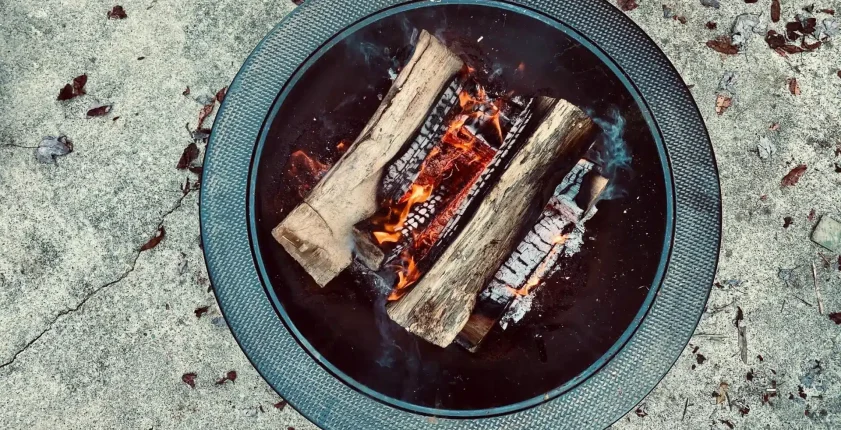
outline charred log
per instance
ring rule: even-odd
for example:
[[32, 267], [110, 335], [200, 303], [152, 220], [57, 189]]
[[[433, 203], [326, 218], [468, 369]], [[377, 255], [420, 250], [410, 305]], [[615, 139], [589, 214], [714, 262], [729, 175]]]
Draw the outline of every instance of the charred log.
[[357, 240], [368, 240], [363, 236], [354, 237], [353, 229], [356, 224], [370, 217], [377, 209], [377, 191], [382, 179], [385, 167], [417, 133], [442, 95], [446, 94], [456, 75], [463, 66], [462, 61], [433, 36], [424, 31], [420, 36], [413, 55], [398, 76], [372, 118], [350, 148], [320, 181], [306, 198], [273, 231], [273, 236], [284, 248], [312, 277], [319, 285], [324, 286], [351, 263]]
[[485, 337], [497, 322], [504, 326], [509, 322], [518, 320], [527, 309], [523, 307], [512, 306], [535, 289], [556, 270], [558, 259], [576, 252], [584, 229], [584, 223], [596, 213], [595, 204], [607, 183], [606, 178], [600, 176], [590, 161], [582, 159], [565, 177], [544, 209], [539, 220], [496, 273], [491, 281], [479, 295], [476, 306], [468, 321], [457, 337], [456, 342], [474, 353]]
[[486, 197], [482, 199], [471, 218], [416, 286], [399, 301], [389, 305], [387, 311], [393, 320], [411, 332], [438, 346], [445, 347], [451, 343], [467, 322], [475, 303], [477, 294], [498, 269], [512, 249], [525, 234], [515, 227], [524, 223], [531, 225], [528, 215], [532, 207], [543, 208], [547, 202], [540, 197], [540, 190], [545, 187], [556, 169], [568, 170], [589, 146], [596, 129], [592, 121], [578, 108], [563, 100], [544, 99], [538, 100], [538, 107], [547, 106], [546, 115], [538, 120], [538, 125], [514, 156]]

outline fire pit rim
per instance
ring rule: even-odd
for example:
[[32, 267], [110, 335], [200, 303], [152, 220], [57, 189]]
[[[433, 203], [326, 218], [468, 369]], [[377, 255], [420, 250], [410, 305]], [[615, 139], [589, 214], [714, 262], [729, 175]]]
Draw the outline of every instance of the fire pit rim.
[[[254, 344], [255, 338], [255, 331], [264, 333], [275, 332], [279, 329], [280, 333], [289, 328], [284, 325], [277, 327], [278, 318], [274, 315], [269, 315], [265, 313], [270, 310], [274, 313], [274, 302], [277, 298], [266, 300], [265, 294], [261, 299], [259, 309], [257, 309], [256, 303], [245, 303], [241, 294], [243, 290], [233, 286], [244, 282], [236, 282], [230, 277], [245, 278], [253, 278], [257, 273], [249, 267], [244, 271], [253, 273], [243, 273], [242, 268], [231, 268], [230, 264], [226, 264], [220, 261], [220, 255], [230, 255], [223, 245], [217, 245], [219, 234], [211, 234], [221, 224], [241, 223], [241, 218], [234, 219], [228, 214], [220, 214], [220, 208], [231, 209], [232, 204], [240, 210], [240, 202], [233, 204], [232, 200], [243, 199], [241, 184], [237, 185], [238, 193], [230, 187], [221, 191], [222, 187], [214, 181], [214, 176], [221, 177], [225, 175], [238, 175], [237, 181], [248, 182], [238, 176], [248, 169], [240, 165], [240, 172], [226, 171], [212, 168], [217, 159], [225, 160], [224, 155], [218, 155], [223, 149], [216, 150], [224, 145], [220, 142], [227, 141], [230, 146], [232, 140], [241, 141], [241, 136], [233, 136], [241, 130], [231, 130], [236, 127], [235, 118], [245, 116], [252, 117], [261, 116], [260, 126], [257, 130], [253, 130], [255, 124], [247, 124], [253, 129], [243, 130], [247, 134], [256, 134], [262, 126], [266, 116], [266, 111], [270, 109], [272, 105], [280, 105], [274, 101], [275, 97], [266, 97], [272, 99], [269, 103], [269, 107], [261, 109], [251, 109], [244, 105], [250, 101], [239, 96], [245, 91], [241, 88], [243, 82], [250, 79], [252, 82], [256, 72], [249, 68], [261, 54], [266, 55], [266, 49], [277, 49], [283, 42], [278, 40], [280, 31], [283, 26], [294, 25], [295, 21], [305, 21], [325, 12], [324, 7], [314, 4], [301, 7], [285, 20], [259, 44], [255, 51], [249, 58], [232, 84], [228, 97], [220, 111], [219, 119], [214, 126], [213, 133], [208, 149], [207, 162], [205, 180], [202, 185], [201, 206], [202, 234], [205, 245], [206, 260], [217, 294], [221, 309], [230, 323], [237, 340], [252, 362], [258, 370], [277, 391], [290, 395], [290, 403], [299, 408], [309, 418], [323, 426], [338, 425], [345, 422], [346, 417], [339, 417], [335, 410], [325, 411], [313, 406], [312, 401], [303, 398], [313, 396], [299, 396], [290, 392], [308, 390], [309, 386], [302, 386], [294, 387], [296, 378], [291, 377], [289, 368], [281, 372], [283, 366], [273, 362], [263, 354], [256, 353]], [[701, 148], [701, 152], [708, 152], [700, 156], [707, 155], [712, 164], [712, 171], [705, 174], [714, 173], [714, 189], [705, 191], [711, 192], [713, 199], [711, 207], [716, 222], [712, 224], [713, 231], [715, 254], [711, 260], [707, 258], [714, 271], [717, 258], [718, 242], [720, 235], [720, 199], [718, 191], [717, 175], [714, 168], [714, 162], [711, 151], [709, 151], [709, 139], [699, 117], [696, 107], [689, 99], [685, 99], [687, 92], [679, 78], [675, 81], [672, 75], [672, 85], [677, 85], [678, 95], [684, 96], [684, 101], [689, 103], [683, 108], [689, 108], [692, 114], [696, 115], [695, 121], [695, 135], [700, 131], [700, 139], [706, 143], [706, 148]], [[522, 412], [517, 412], [483, 421], [489, 428], [503, 425], [523, 418], [523, 414], [530, 415], [539, 411], [548, 412], [547, 408], [554, 404], [555, 413], [549, 413], [543, 416], [555, 416], [563, 407], [558, 407], [557, 403], [565, 398], [569, 399], [563, 403], [568, 407], [570, 402], [575, 401], [569, 397], [576, 392], [578, 387], [575, 387], [565, 395]], [[358, 402], [364, 400], [369, 401], [373, 400], [364, 396], [360, 397], [355, 391], [341, 393], [346, 396], [351, 396], [357, 404], [352, 406], [353, 410], [366, 409], [382, 416], [384, 414], [392, 416], [396, 419], [401, 420], [418, 416], [413, 414], [409, 415], [405, 412], [389, 408], [381, 409], [382, 404], [360, 406]], [[595, 418], [583, 406], [579, 411], [591, 416], [589, 420], [581, 422], [591, 423], [600, 422], [607, 425], [619, 418], [622, 414], [634, 406], [626, 400], [620, 405], [614, 404], [612, 410], [596, 408], [600, 410]], [[674, 361], [691, 334], [691, 329], [682, 341], [678, 339], [676, 343], [680, 346], [672, 356], [670, 361], [666, 363], [659, 363], [658, 377], [655, 373], [651, 381], [644, 382], [642, 391], [636, 390], [644, 395], [652, 388]], [[418, 2], [404, 2], [389, 0], [380, 0], [364, 5], [349, 5], [355, 14], [362, 15], [365, 11], [372, 12], [381, 12], [380, 6], [385, 6], [401, 4], [411, 4], [418, 5]], [[300, 342], [301, 339], [296, 339], [290, 344], [286, 338], [281, 342], [277, 339], [269, 339], [270, 349], [280, 352], [288, 352], [284, 348], [288, 348], [296, 342]], [[638, 37], [642, 36], [648, 44], [653, 45], [641, 31], [625, 18], [618, 23], [632, 27], [628, 30]], [[582, 8], [594, 8], [608, 14], [613, 13], [623, 17], [622, 14], [614, 10], [606, 11], [600, 2], [593, 2], [589, 4], [581, 4]], [[330, 381], [320, 380], [320, 376], [308, 374], [303, 377], [307, 384], [330, 384]], [[552, 7], [556, 6], [541, 1], [523, 0], [518, 2], [523, 6]], [[708, 286], [702, 289], [700, 296], [695, 297], [695, 303], [702, 299], [696, 308], [702, 308], [709, 290]], [[241, 145], [240, 154], [236, 154], [235, 158], [240, 158], [248, 153], [251, 158], [250, 152], [255, 148], [250, 149], [243, 147], [246, 145]], [[612, 349], [619, 349], [619, 344], [627, 337], [631, 337], [630, 344], [636, 336], [631, 333], [624, 333], [621, 339]], [[418, 423], [414, 426], [401, 428], [426, 428], [427, 420], [411, 420]], [[381, 426], [386, 425], [375, 416], [371, 416], [367, 422]], [[463, 1], [454, 2], [444, 1], [435, 4], [448, 3], [467, 3], [487, 5], [487, 2]], [[640, 328], [646, 323], [647, 315], [637, 315], [635, 322], [642, 320]], [[284, 85], [284, 79], [275, 78], [275, 82], [270, 83], [275, 87]], [[701, 312], [697, 309], [693, 309], [695, 320], [691, 324], [693, 329]], [[249, 206], [253, 208], [253, 196], [246, 190]], [[671, 229], [666, 229], [667, 240], [673, 237]], [[480, 416], [493, 415], [507, 411], [493, 411]], [[676, 216], [676, 223], [671, 226], [676, 230], [681, 218]], [[443, 420], [438, 423], [439, 428], [441, 424], [454, 423], [454, 421]], [[502, 4], [507, 8], [520, 9], [511, 4]], [[616, 360], [618, 355], [624, 352], [625, 346], [612, 358]], [[329, 29], [319, 27], [322, 33], [330, 33]], [[647, 305], [653, 297], [654, 291], [646, 299]], [[251, 308], [258, 311], [250, 315], [247, 308]], [[249, 259], [255, 248], [250, 248], [248, 254]], [[265, 283], [258, 282], [261, 289], [265, 289]], [[583, 382], [575, 380], [575, 383], [588, 384], [589, 380]], [[664, 59], [663, 55], [655, 49], [655, 54], [659, 54], [660, 58]], [[670, 172], [666, 172], [667, 183], [670, 178]], [[671, 194], [672, 188], [667, 186], [667, 193]], [[665, 65], [671, 69], [671, 64], [666, 61]], [[259, 251], [257, 251], [253, 258], [259, 257]], [[262, 337], [261, 343], [266, 343], [266, 338]], [[711, 274], [708, 270], [710, 281], [707, 285], [711, 284]], [[272, 297], [274, 294], [269, 287], [269, 293]], [[686, 150], [697, 149], [699, 148], [682, 148]], [[648, 105], [648, 101], [643, 101], [644, 106]], [[596, 362], [599, 366], [606, 363]], [[255, 292], [253, 290], [249, 295], [253, 296]], [[419, 409], [412, 404], [412, 409]], [[663, 282], [668, 281], [669, 274]], [[675, 74], [673, 67], [670, 73]], [[659, 129], [660, 124], [654, 121]], [[255, 165], [252, 160], [251, 169]], [[247, 209], [250, 216], [252, 210]], [[266, 100], [260, 100], [264, 105]], [[252, 181], [257, 176], [253, 174]], [[217, 270], [221, 265], [222, 271]], [[671, 216], [667, 220], [671, 223]], [[256, 337], [261, 338], [259, 332]], [[278, 95], [278, 90], [273, 93]], [[674, 155], [671, 150], [669, 155]], [[235, 155], [225, 154], [230, 157]], [[688, 166], [683, 166], [685, 171]], [[265, 303], [269, 305], [267, 310]], [[299, 372], [303, 369], [295, 369]], [[598, 398], [592, 401], [598, 402]], [[469, 414], [465, 416], [477, 416]], [[687, 163], [686, 157], [683, 162]], [[237, 225], [238, 230], [242, 227]], [[687, 193], [693, 190], [690, 188]], [[669, 209], [673, 209], [670, 204]], [[318, 49], [323, 48], [319, 45]], [[232, 113], [228, 114], [229, 109]], [[252, 236], [251, 241], [255, 240]], [[333, 408], [338, 407], [334, 404]], [[638, 86], [633, 84], [634, 88]], [[585, 371], [582, 375], [588, 373]], [[652, 307], [656, 304], [656, 300]], [[295, 338], [298, 336], [290, 336]], [[557, 17], [554, 18], [559, 21]]]

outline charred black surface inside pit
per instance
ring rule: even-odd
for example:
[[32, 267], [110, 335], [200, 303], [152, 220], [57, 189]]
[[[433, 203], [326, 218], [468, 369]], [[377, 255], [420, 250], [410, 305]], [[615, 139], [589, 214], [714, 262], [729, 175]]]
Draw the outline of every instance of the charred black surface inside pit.
[[[564, 384], [598, 360], [621, 336], [641, 307], [660, 261], [664, 235], [666, 203], [662, 168], [652, 135], [635, 102], [616, 76], [593, 54], [556, 29], [534, 19], [488, 7], [451, 5], [425, 8], [397, 15], [367, 26], [330, 50], [297, 82], [272, 123], [257, 174], [256, 205], [258, 240], [271, 284], [293, 324], [324, 359], [356, 381], [384, 395], [418, 406], [457, 410], [494, 408], [537, 397]], [[361, 279], [346, 272], [323, 289], [318, 287], [271, 237], [271, 231], [301, 199], [285, 172], [289, 155], [299, 149], [330, 165], [341, 156], [336, 146], [341, 140], [352, 141], [377, 107], [399, 65], [408, 58], [414, 29], [429, 29], [466, 60], [492, 90], [496, 85], [520, 94], [559, 97], [590, 110], [595, 118], [612, 118], [616, 109], [625, 121], [622, 135], [634, 153], [630, 170], [616, 171], [614, 199], [598, 203], [598, 214], [588, 222], [585, 245], [577, 255], [559, 260], [562, 270], [537, 291], [536, 306], [519, 324], [502, 331], [497, 326], [474, 354], [454, 344], [444, 350], [409, 335], [385, 315], [383, 303]]]

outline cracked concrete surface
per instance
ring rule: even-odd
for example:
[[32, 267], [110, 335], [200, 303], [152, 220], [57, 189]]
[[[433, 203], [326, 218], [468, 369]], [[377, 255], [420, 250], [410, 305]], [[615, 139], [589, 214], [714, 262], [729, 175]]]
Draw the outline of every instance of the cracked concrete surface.
[[[93, 0], [0, 1], [0, 258], [0, 420], [5, 428], [316, 428], [289, 407], [275, 408], [280, 400], [247, 361], [224, 324], [209, 287], [198, 239], [198, 192], [183, 195], [179, 187], [194, 174], [174, 169], [189, 138], [183, 124], [194, 126], [203, 101], [228, 84], [251, 49], [295, 5], [285, 0], [139, 0], [125, 5], [127, 20], [106, 20], [113, 3]], [[841, 50], [837, 41], [814, 52], [781, 57], [769, 49], [759, 34], [749, 38], [742, 55], [725, 57], [705, 47], [704, 41], [726, 33], [737, 14], [760, 13], [767, 25], [770, 1], [724, 2], [718, 10], [689, 0], [669, 5], [686, 23], [664, 17], [661, 3], [644, 2], [629, 14], [668, 55], [689, 85], [706, 120], [719, 162], [724, 202], [724, 238], [717, 286], [692, 342], [660, 385], [633, 411], [613, 426], [617, 429], [702, 428], [841, 428], [841, 327], [818, 312], [810, 265], [815, 264], [825, 312], [841, 312], [841, 276], [836, 255], [813, 244], [808, 237], [820, 216], [841, 216], [841, 174], [835, 172], [836, 145], [841, 142]], [[76, 145], [73, 152], [52, 165], [37, 164], [32, 153], [44, 135], [67, 134]], [[736, 72], [732, 107], [719, 117], [714, 110], [718, 84], [725, 72]], [[87, 95], [64, 103], [54, 100], [60, 88], [82, 72], [88, 74]], [[792, 167], [803, 162], [809, 169], [796, 186], [782, 189], [779, 181]], [[735, 323], [737, 308], [743, 311], [747, 340], [747, 362], [742, 362]], [[812, 1], [784, 1], [778, 30]], [[115, 104], [107, 117], [85, 119], [84, 111], [99, 103]], [[166, 227], [166, 238], [154, 250], [138, 251], [160, 226]], [[755, 145], [766, 136], [778, 150], [766, 160], [759, 159]], [[837, 0], [816, 4], [815, 18], [828, 18], [818, 9], [841, 7]], [[238, 373], [235, 383], [215, 384], [230, 369]], [[802, 94], [790, 94], [787, 79], [796, 77]], [[188, 372], [197, 373], [195, 389], [180, 380]], [[722, 403], [712, 396], [725, 382], [729, 388]], [[196, 318], [195, 308], [210, 306], [208, 313]], [[719, 24], [715, 31], [704, 27], [709, 20]], [[792, 217], [792, 226], [783, 228], [786, 216]]]

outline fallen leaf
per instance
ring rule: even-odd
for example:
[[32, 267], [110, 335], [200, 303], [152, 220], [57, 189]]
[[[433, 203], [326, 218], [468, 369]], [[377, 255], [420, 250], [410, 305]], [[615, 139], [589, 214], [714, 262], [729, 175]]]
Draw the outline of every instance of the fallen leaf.
[[779, 130], [780, 126], [780, 124], [775, 122], [776, 123], [772, 123], [769, 127], [770, 132], [771, 131], [775, 131]]
[[771, 7], [771, 18], [772, 22], [776, 23], [779, 22], [781, 14], [781, 7], [780, 0], [772, 0]]
[[752, 368], [746, 375], [746, 380], [748, 381], [752, 381], [754, 378], [754, 373]]
[[636, 0], [617, 0], [617, 4], [622, 11], [631, 11], [635, 9], [639, 6]]
[[733, 45], [730, 36], [724, 35], [712, 40], [706, 41], [706, 46], [720, 53], [727, 55], [735, 55], [739, 53], [739, 48], [735, 45]]
[[153, 237], [146, 243], [140, 248], [140, 253], [141, 252], [155, 248], [164, 238], [166, 234], [164, 227], [160, 226]]
[[807, 220], [811, 222], [812, 221], [814, 220], [816, 213], [815, 209], [811, 209], [807, 217]]
[[[829, 314], [829, 318], [834, 322], [839, 325], [841, 325], [841, 312], [839, 312], [835, 313]], [[841, 264], [841, 261], [839, 261], [839, 264]], [[838, 258], [841, 259], [841, 257]]]
[[713, 21], [709, 21], [705, 24], [706, 26], [706, 28], [710, 30], [714, 30], [717, 29], [717, 23]]
[[793, 223], [793, 219], [791, 216], [788, 216], [784, 217], [784, 223], [783, 227], [786, 229]]
[[288, 402], [284, 400], [282, 400], [272, 405], [277, 409], [282, 410], [287, 406]]
[[58, 137], [48, 136], [44, 137], [35, 151], [35, 157], [38, 162], [46, 164], [57, 164], [56, 157], [66, 155], [73, 151], [73, 143], [64, 135]]
[[716, 404], [721, 404], [725, 402], [728, 394], [729, 386], [726, 382], [721, 382], [719, 386], [718, 392], [716, 394]]
[[183, 382], [188, 385], [192, 388], [194, 389], [196, 385], [196, 382], [195, 382], [197, 375], [196, 373], [186, 373], [182, 375], [182, 382]]
[[59, 94], [56, 100], [62, 101], [69, 100], [76, 97], [86, 94], [85, 87], [88, 78], [86, 74], [83, 74], [78, 76], [73, 79], [72, 84], [67, 84], [61, 89]]
[[201, 129], [205, 120], [212, 112], [214, 108], [214, 102], [204, 105], [201, 110], [199, 114], [197, 129]]
[[199, 155], [199, 151], [198, 147], [195, 142], [191, 142], [183, 151], [181, 156], [176, 166], [177, 169], [182, 170], [187, 169], [191, 164]]
[[127, 15], [123, 7], [119, 5], [115, 5], [107, 14], [108, 19], [117, 19], [119, 20], [127, 18]]
[[698, 365], [702, 365], [706, 360], [706, 357], [702, 354], [698, 353], [696, 356], [696, 361]]
[[216, 385], [220, 385], [226, 383], [227, 381], [234, 382], [236, 381], [237, 375], [236, 371], [231, 371], [227, 372], [225, 376], [224, 376], [216, 382]]
[[718, 115], [722, 115], [732, 104], [732, 98], [730, 97], [719, 94], [716, 99], [715, 107], [715, 111]]
[[786, 45], [787, 43], [786, 37], [782, 35], [773, 30], [769, 30], [766, 34], [765, 39], [766, 43], [768, 44], [769, 48], [774, 49], [780, 48]]
[[185, 90], [182, 93], [183, 96], [186, 96], [190, 94], [190, 88], [188, 85]]
[[227, 92], [228, 87], [226, 86], [218, 91], [215, 96], [216, 100], [221, 104], [223, 102]]
[[635, 410], [635, 413], [638, 417], [643, 418], [647, 416], [648, 415], [643, 406], [641, 406]]
[[304, 3], [304, 0], [292, 0], [292, 1], [295, 5], [299, 6]]
[[730, 429], [734, 429], [735, 427], [733, 423], [731, 421], [727, 420], [720, 419], [719, 421]]
[[826, 14], [835, 15], [835, 10], [833, 9], [822, 9], [819, 11]]
[[143, 60], [147, 57], [144, 56], [141, 56], [137, 58], [138, 61]]
[[841, 69], [839, 69], [836, 74], [837, 74], [838, 77], [841, 78]]
[[790, 93], [796, 96], [801, 94], [801, 91], [798, 82], [796, 78], [790, 78], [787, 80], [788, 88], [790, 92]]
[[120, 116], [116, 116], [112, 118], [112, 121], [116, 121], [121, 118]]
[[792, 169], [782, 178], [781, 183], [781, 187], [788, 187], [796, 185], [801, 178], [807, 170], [807, 165], [803, 164], [797, 166]]
[[112, 105], [103, 105], [91, 109], [87, 111], [87, 116], [88, 118], [104, 116], [111, 112], [112, 108]]
[[756, 3], [759, 1], [757, 0], [745, 0], [745, 3], [751, 4]]
[[194, 312], [197, 318], [199, 318], [203, 315], [207, 313], [209, 309], [209, 306], [203, 306], [195, 309]]
[[741, 322], [742, 322], [744, 318], [744, 314], [741, 308], [742, 307], [737, 306], [737, 312], [736, 316], [734, 320], [734, 325], [738, 328]]

